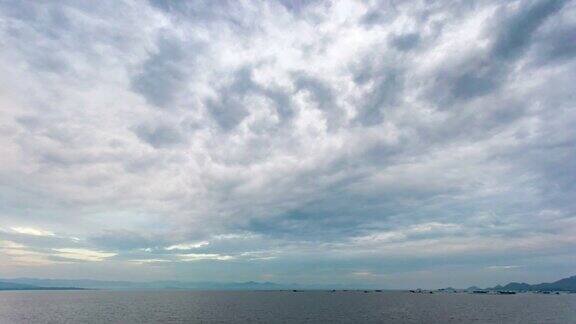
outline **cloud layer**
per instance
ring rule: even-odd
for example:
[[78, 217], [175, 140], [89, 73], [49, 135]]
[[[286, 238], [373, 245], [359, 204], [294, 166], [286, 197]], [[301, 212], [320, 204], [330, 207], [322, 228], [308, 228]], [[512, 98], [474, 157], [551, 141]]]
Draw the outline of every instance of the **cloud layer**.
[[0, 2], [0, 213], [0, 275], [67, 277], [82, 269], [84, 276], [112, 279], [116, 278], [210, 280], [269, 280], [281, 282], [371, 282], [387, 286], [490, 284], [499, 279], [547, 280], [570, 274], [575, 265], [576, 211], [576, 111], [576, 4], [572, 1], [376, 1], [364, 3], [348, 1], [185, 2], [155, 1], [126, 1]]

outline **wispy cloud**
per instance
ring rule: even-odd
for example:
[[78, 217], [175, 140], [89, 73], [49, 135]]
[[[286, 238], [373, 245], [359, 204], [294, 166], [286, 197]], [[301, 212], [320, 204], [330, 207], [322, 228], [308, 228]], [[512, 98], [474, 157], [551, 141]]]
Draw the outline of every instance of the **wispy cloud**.
[[488, 266], [487, 269], [494, 270], [509, 270], [519, 268], [521, 267], [517, 265], [494, 265], [492, 266]]
[[11, 227], [11, 230], [17, 233], [21, 234], [37, 236], [54, 236], [55, 234], [49, 231], [34, 228], [26, 227]]
[[230, 260], [234, 259], [234, 257], [229, 255], [224, 255], [212, 253], [189, 253], [187, 254], [178, 254], [177, 256], [181, 261], [190, 262], [198, 261], [203, 260], [216, 260], [223, 261]]
[[107, 258], [112, 257], [116, 255], [116, 253], [105, 252], [85, 249], [71, 248], [62, 248], [53, 250], [58, 252], [54, 255], [62, 258], [83, 261], [102, 261]]
[[190, 243], [185, 243], [173, 245], [167, 247], [164, 249], [170, 251], [175, 250], [186, 250], [195, 249], [209, 245], [209, 241], [200, 241], [202, 242]]

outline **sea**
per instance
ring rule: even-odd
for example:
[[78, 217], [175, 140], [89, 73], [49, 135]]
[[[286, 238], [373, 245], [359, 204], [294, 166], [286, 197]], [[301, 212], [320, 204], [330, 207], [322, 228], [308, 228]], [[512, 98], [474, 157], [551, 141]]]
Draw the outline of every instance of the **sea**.
[[392, 291], [376, 292], [350, 291], [225, 291], [95, 291], [0, 291], [0, 323], [203, 323], [576, 323], [576, 294], [545, 295], [529, 293], [512, 295], [493, 295], [458, 293], [423, 294]]

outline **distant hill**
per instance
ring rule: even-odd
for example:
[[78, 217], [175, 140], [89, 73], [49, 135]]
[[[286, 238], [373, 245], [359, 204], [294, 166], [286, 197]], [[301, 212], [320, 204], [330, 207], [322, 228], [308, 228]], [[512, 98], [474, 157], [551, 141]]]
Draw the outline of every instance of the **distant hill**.
[[499, 290], [522, 291], [576, 291], [576, 276], [573, 276], [550, 283], [543, 283], [531, 285], [532, 284], [513, 282], [503, 286], [499, 285], [492, 288], [486, 288], [489, 290]]
[[476, 286], [472, 286], [465, 289], [465, 290], [469, 291], [473, 291], [482, 290], [482, 289]]
[[5, 290], [80, 290], [83, 288], [67, 287], [44, 287], [27, 284], [20, 283], [6, 282], [0, 282], [0, 291]]
[[0, 282], [0, 290], [28, 290], [38, 288], [36, 287], [31, 285], [14, 283], [4, 282]]
[[270, 290], [291, 289], [298, 285], [285, 285], [269, 282], [256, 282], [252, 281], [246, 282], [193, 282], [171, 281], [136, 282], [124, 281], [106, 281], [83, 279], [76, 280], [66, 279], [47, 279], [25, 278], [19, 278], [17, 279], [0, 279], [4, 283], [14, 284], [28, 286], [39, 286], [48, 288], [65, 287], [78, 287], [90, 289], [113, 289], [122, 290], [131, 289], [135, 290], [156, 289], [171, 289], [175, 290], [179, 289], [196, 290]]

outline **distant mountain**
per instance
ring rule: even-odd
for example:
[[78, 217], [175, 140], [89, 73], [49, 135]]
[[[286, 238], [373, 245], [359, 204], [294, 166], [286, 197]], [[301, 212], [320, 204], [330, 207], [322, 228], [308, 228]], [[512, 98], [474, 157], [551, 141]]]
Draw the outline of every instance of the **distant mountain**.
[[0, 290], [28, 290], [33, 289], [38, 287], [36, 287], [31, 285], [14, 283], [4, 282], [0, 282]]
[[489, 290], [498, 290], [521, 291], [576, 291], [576, 276], [570, 276], [572, 277], [562, 279], [551, 283], [545, 283], [530, 285], [532, 284], [513, 282], [503, 286], [499, 285], [492, 288], [486, 288]]
[[299, 285], [285, 285], [269, 282], [256, 282], [252, 281], [246, 282], [193, 282], [171, 281], [138, 282], [122, 281], [105, 281], [84, 279], [84, 280], [50, 279], [20, 278], [16, 279], [0, 279], [2, 281], [6, 283], [31, 286], [52, 287], [78, 287], [90, 289], [111, 289], [122, 290], [131, 289], [135, 290], [156, 289], [177, 289], [200, 290], [270, 290], [291, 289]]
[[512, 282], [504, 286], [498, 285], [493, 288], [495, 290], [502, 290], [521, 291], [526, 291], [531, 290], [532, 285], [525, 283]]
[[533, 289], [540, 290], [557, 290], [572, 291], [576, 291], [576, 276], [570, 276], [572, 277], [562, 279], [552, 283], [545, 283], [534, 285], [532, 287]]
[[0, 291], [3, 290], [80, 290], [83, 288], [67, 287], [45, 287], [19, 283], [9, 282], [0, 282]]
[[472, 286], [465, 289], [467, 291], [474, 291], [483, 290], [483, 289], [476, 286]]

